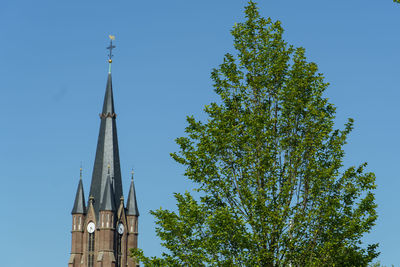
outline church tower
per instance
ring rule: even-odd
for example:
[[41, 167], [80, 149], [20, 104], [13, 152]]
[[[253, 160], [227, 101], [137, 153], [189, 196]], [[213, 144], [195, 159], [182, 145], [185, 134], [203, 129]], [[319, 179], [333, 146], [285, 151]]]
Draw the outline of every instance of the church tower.
[[126, 207], [123, 195], [116, 124], [116, 115], [114, 109], [114, 104], [111, 74], [112, 54], [114, 36], [110, 36], [109, 57], [109, 68], [105, 95], [102, 112], [100, 116], [100, 127], [96, 153], [87, 207], [86, 205], [82, 180], [82, 169], [72, 211], [72, 237], [71, 254], [68, 267], [133, 267], [138, 265], [129, 255], [130, 248], [137, 248], [138, 224], [138, 218], [139, 214], [132, 172], [131, 182]]

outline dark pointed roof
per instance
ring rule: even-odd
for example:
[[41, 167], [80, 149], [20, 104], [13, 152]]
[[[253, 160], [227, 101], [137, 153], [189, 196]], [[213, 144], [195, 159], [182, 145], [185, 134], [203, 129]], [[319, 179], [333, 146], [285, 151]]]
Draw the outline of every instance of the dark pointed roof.
[[106, 89], [103, 106], [102, 113], [105, 114], [114, 114], [114, 104], [113, 95], [112, 84], [111, 73], [108, 73], [108, 77], [107, 82]]
[[100, 211], [115, 211], [115, 202], [112, 185], [111, 186], [111, 181], [110, 176], [108, 176], [106, 181], [106, 185], [102, 201], [101, 202]]
[[139, 216], [138, 206], [137, 205], [135, 189], [134, 184], [133, 178], [132, 178], [129, 192], [128, 197], [126, 210], [126, 214], [128, 215], [132, 215]]
[[81, 178], [78, 184], [78, 186], [77, 190], [74, 205], [71, 214], [84, 214], [86, 213], [86, 209], [84, 193], [82, 181], [82, 178]]
[[98, 219], [99, 210], [105, 193], [108, 171], [108, 166], [110, 166], [110, 181], [113, 189], [114, 203], [117, 203], [123, 194], [122, 189], [122, 184], [120, 166], [119, 154], [116, 124], [116, 115], [114, 112], [114, 107], [112, 83], [111, 73], [109, 71], [107, 82], [102, 112], [100, 115], [101, 120], [95, 160], [91, 184], [90, 191], [90, 195], [94, 197], [94, 207], [95, 213]]

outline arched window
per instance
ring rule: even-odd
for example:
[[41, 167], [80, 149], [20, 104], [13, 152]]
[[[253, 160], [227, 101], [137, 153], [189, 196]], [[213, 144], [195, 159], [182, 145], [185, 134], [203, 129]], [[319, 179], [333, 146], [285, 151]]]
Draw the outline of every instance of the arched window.
[[95, 233], [93, 232], [94, 233], [89, 233], [88, 244], [88, 267], [93, 267], [94, 265], [94, 259], [95, 241]]
[[[122, 267], [121, 258], [122, 260], [122, 238], [123, 234], [118, 231], [117, 232], [117, 251], [116, 252], [117, 256], [117, 267]], [[118, 223], [117, 226], [118, 226], [122, 223]]]

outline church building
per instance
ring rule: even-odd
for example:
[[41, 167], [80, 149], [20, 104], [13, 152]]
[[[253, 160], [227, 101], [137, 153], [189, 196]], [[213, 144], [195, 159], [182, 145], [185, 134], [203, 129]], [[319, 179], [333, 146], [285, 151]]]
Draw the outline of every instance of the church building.
[[133, 267], [139, 265], [129, 256], [131, 248], [137, 248], [138, 236], [138, 219], [139, 215], [132, 172], [132, 177], [126, 204], [123, 196], [116, 123], [116, 114], [114, 110], [114, 104], [111, 71], [113, 42], [114, 37], [110, 35], [109, 58], [109, 68], [103, 107], [100, 117], [100, 127], [93, 171], [88, 202], [86, 202], [82, 181], [82, 170], [72, 210], [72, 236], [71, 255], [67, 267]]

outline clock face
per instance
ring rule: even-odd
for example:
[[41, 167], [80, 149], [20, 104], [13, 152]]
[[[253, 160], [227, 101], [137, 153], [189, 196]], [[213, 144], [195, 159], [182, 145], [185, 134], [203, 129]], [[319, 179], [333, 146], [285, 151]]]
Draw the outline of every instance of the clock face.
[[124, 225], [121, 223], [119, 223], [117, 229], [119, 234], [122, 235], [124, 232]]
[[95, 226], [94, 222], [89, 222], [87, 226], [87, 230], [89, 233], [93, 233], [95, 230]]

